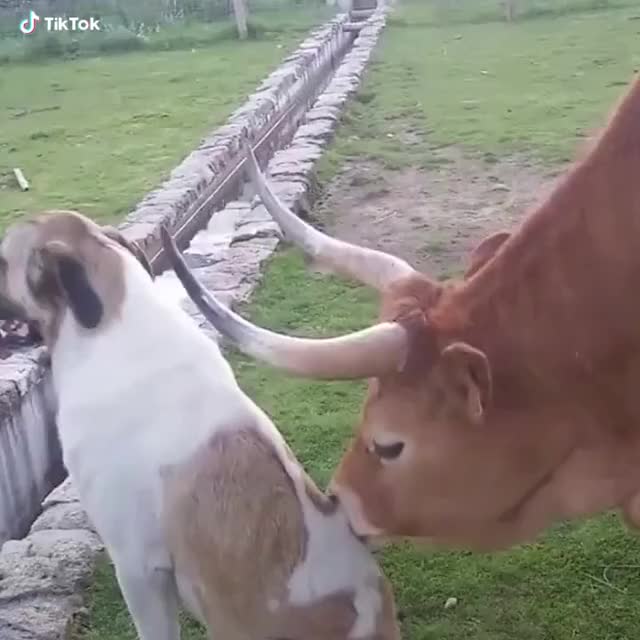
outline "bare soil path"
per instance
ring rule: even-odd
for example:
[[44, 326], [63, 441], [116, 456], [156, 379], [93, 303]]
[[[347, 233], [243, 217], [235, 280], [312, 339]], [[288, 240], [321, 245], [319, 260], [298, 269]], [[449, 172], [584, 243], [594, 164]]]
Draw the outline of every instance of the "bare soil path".
[[339, 238], [387, 251], [402, 257], [419, 269], [439, 277], [455, 275], [465, 268], [468, 252], [488, 235], [496, 231], [513, 229], [532, 205], [546, 194], [551, 187], [559, 170], [544, 170], [520, 157], [505, 158], [493, 163], [466, 157], [457, 149], [451, 147], [434, 151], [434, 167], [427, 170], [414, 168], [392, 171], [370, 162], [346, 165], [325, 191], [326, 195], [316, 208], [314, 215], [324, 224], [327, 231]]

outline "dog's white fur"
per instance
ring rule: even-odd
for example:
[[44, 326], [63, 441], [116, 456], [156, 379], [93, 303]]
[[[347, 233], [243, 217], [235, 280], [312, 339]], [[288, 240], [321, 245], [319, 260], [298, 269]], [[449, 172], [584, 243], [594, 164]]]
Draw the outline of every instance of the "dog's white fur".
[[[180, 600], [196, 617], [204, 618], [197, 596], [198, 588], [175, 562], [164, 528], [165, 484], [168, 470], [185, 464], [217, 434], [250, 424], [268, 441], [291, 479], [301, 505], [308, 536], [304, 557], [289, 577], [289, 605], [309, 605], [331, 594], [351, 593], [357, 614], [349, 638], [385, 637], [377, 625], [383, 612], [383, 592], [380, 588], [381, 572], [367, 548], [354, 537], [340, 507], [332, 513], [321, 513], [305, 489], [305, 475], [270, 418], [239, 388], [231, 368], [214, 341], [208, 338], [176, 303], [162, 296], [147, 272], [130, 252], [114, 243], [108, 249], [118, 254], [124, 279], [124, 295], [115, 320], [91, 330], [81, 327], [68, 309], [62, 312], [55, 340], [50, 344], [53, 380], [57, 403], [57, 422], [66, 466], [92, 522], [99, 533], [116, 568], [118, 581], [141, 640], [179, 640], [178, 606]], [[0, 250], [7, 263], [4, 295], [37, 315], [24, 283], [25, 264], [15, 258], [10, 230]], [[273, 611], [283, 603], [270, 601], [267, 606]], [[207, 548], [193, 550], [206, 559]], [[260, 527], [260, 522], [248, 522], [249, 527]], [[217, 632], [209, 624], [211, 637]]]

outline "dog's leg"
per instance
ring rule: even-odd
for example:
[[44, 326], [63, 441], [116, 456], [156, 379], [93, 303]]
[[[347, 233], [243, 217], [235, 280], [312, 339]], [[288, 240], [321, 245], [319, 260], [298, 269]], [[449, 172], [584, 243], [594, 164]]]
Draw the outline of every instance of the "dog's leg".
[[120, 587], [137, 630], [140, 640], [180, 640], [180, 630], [178, 616], [178, 597], [173, 573], [166, 569], [153, 569], [141, 570], [137, 567], [132, 569], [116, 564], [116, 574]]

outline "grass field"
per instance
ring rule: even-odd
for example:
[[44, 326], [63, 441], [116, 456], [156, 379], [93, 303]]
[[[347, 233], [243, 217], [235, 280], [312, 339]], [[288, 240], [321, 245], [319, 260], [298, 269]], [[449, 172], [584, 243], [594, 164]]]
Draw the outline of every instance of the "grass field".
[[[484, 154], [489, 161], [495, 154], [518, 150], [549, 163], [570, 159], [579, 141], [599, 119], [624, 88], [634, 70], [640, 69], [640, 7], [546, 16], [511, 25], [503, 22], [436, 24], [430, 2], [403, 3], [405, 8], [390, 18], [384, 46], [372, 65], [373, 70], [346, 119], [347, 126], [324, 163], [341, 164], [345, 157], [373, 157], [392, 167], [429, 163], [433, 145], [455, 143], [470, 151]], [[406, 144], [399, 133], [429, 134], [423, 143]]]
[[[323, 162], [322, 174], [326, 180], [348, 159], [367, 157], [391, 167], [428, 164], [433, 146], [454, 143], [490, 162], [497, 154], [518, 152], [552, 165], [571, 156], [585, 135], [598, 125], [640, 63], [638, 10], [626, 8], [545, 15], [511, 25], [479, 20], [438, 25], [429, 2], [405, 2], [390, 22], [364, 87], [347, 114], [338, 139]], [[626, 530], [611, 513], [583, 524], [559, 525], [535, 543], [505, 553], [490, 555], [421, 551], [400, 546], [385, 551], [383, 564], [393, 581], [403, 615], [404, 637], [409, 640], [636, 640], [640, 626], [640, 540]], [[232, 360], [242, 385], [276, 421], [307, 468], [322, 485], [326, 482], [356, 419], [364, 388], [360, 383], [317, 383], [291, 379], [235, 354]], [[376, 310], [372, 293], [357, 286], [307, 272], [297, 251], [285, 250], [272, 260], [264, 282], [245, 312], [261, 325], [302, 334], [333, 335], [369, 324]], [[132, 640], [135, 636], [107, 563], [102, 564], [92, 591], [90, 628], [82, 636], [94, 640]], [[112, 175], [105, 176], [104, 190], [111, 196], [124, 188]], [[457, 607], [445, 610], [444, 603], [451, 595], [460, 599]], [[185, 637], [189, 640], [203, 637], [191, 626]], [[77, 189], [68, 182], [59, 183], [66, 189]], [[411, 143], [402, 142], [412, 132]]]
[[[272, 30], [262, 39], [240, 43], [230, 40], [193, 49], [134, 53], [37, 64], [9, 64], [0, 68], [0, 231], [12, 220], [30, 211], [54, 207], [77, 208], [98, 219], [114, 221], [126, 214], [145, 193], [157, 185], [198, 143], [203, 134], [223, 122], [278, 62], [303, 39], [310, 28], [321, 21], [319, 12], [293, 12], [276, 30], [277, 16], [272, 16]], [[12, 167], [20, 167], [31, 183], [31, 190], [23, 193], [19, 190], [12, 173]]]

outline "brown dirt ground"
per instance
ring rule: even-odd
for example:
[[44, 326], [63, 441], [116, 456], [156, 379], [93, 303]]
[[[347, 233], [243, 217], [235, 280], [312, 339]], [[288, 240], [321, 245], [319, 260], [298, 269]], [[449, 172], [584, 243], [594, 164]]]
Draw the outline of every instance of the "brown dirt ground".
[[545, 170], [520, 157], [505, 158], [492, 163], [466, 156], [457, 149], [451, 147], [433, 152], [437, 155], [434, 167], [427, 170], [414, 168], [392, 171], [370, 162], [347, 165], [325, 190], [325, 196], [315, 209], [314, 217], [322, 220], [327, 232], [342, 239], [395, 254], [407, 260], [418, 269], [441, 278], [459, 274], [465, 269], [469, 252], [487, 235], [500, 230], [513, 230], [531, 206], [548, 192], [559, 170]]

